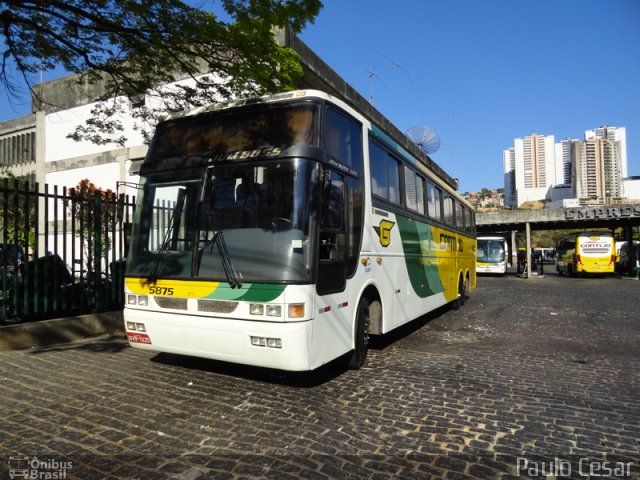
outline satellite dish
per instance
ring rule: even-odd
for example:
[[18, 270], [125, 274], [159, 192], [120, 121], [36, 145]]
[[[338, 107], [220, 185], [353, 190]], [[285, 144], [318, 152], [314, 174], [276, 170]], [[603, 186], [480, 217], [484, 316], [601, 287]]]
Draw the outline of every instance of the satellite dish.
[[441, 146], [440, 139], [436, 132], [425, 126], [416, 126], [410, 128], [406, 133], [406, 134], [410, 140], [426, 153], [429, 154], [436, 152]]

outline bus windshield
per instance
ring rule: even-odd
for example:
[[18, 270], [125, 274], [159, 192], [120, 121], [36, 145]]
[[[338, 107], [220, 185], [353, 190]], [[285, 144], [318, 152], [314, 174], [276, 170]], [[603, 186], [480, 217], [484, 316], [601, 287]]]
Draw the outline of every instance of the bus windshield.
[[[262, 161], [212, 165], [206, 168], [195, 168], [176, 172], [151, 174], [146, 179], [136, 213], [136, 227], [129, 255], [128, 271], [130, 275], [148, 278], [153, 281], [158, 278], [198, 278], [233, 283], [225, 266], [226, 260], [246, 283], [265, 282], [311, 282], [313, 271], [312, 253], [314, 249], [312, 242], [315, 217], [313, 210], [317, 187], [318, 165], [315, 161], [292, 158]], [[226, 249], [219, 248], [218, 242], [224, 242]]]
[[477, 246], [477, 261], [491, 263], [504, 262], [505, 258], [504, 240], [500, 240], [478, 239]]
[[213, 162], [236, 162], [267, 157], [276, 157], [285, 149], [292, 146], [318, 146], [318, 106], [312, 102], [285, 106], [279, 105], [263, 106], [241, 110], [233, 110], [210, 113], [200, 116], [189, 116], [179, 119], [162, 122], [158, 125], [147, 155], [141, 169], [141, 176], [164, 170], [176, 170]]

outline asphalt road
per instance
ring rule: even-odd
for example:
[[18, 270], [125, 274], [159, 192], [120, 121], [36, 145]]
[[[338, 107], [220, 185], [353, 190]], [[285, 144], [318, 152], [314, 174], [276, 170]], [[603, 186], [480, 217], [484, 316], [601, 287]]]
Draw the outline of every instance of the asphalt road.
[[515, 276], [478, 278], [478, 287], [460, 311], [441, 309], [390, 335], [374, 340], [366, 366], [358, 371], [344, 371], [334, 364], [307, 375], [290, 375], [198, 359], [130, 350], [122, 337], [104, 338], [70, 345], [0, 353], [0, 479], [24, 473], [42, 478], [162, 478], [185, 479], [226, 478], [445, 478], [449, 479], [566, 477], [571, 478], [640, 478], [640, 281], [627, 278], [568, 278], [550, 274], [526, 280]]

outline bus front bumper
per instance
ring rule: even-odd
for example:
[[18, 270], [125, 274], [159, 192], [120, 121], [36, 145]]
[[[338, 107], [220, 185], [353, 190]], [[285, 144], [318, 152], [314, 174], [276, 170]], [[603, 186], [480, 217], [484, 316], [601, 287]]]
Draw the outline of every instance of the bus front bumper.
[[193, 356], [241, 364], [291, 371], [303, 371], [310, 370], [309, 349], [311, 334], [311, 321], [291, 322], [268, 322], [174, 314], [125, 308], [124, 313], [124, 323], [129, 343], [132, 347], [143, 350]]
[[477, 263], [476, 268], [476, 273], [489, 273], [504, 274], [505, 270], [504, 266], [494, 265], [478, 265]]

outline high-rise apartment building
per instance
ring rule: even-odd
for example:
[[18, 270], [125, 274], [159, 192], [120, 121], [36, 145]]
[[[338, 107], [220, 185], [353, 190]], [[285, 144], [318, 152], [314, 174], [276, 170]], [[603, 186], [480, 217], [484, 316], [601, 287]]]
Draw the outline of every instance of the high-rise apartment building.
[[598, 138], [604, 139], [615, 142], [620, 142], [620, 150], [621, 174], [623, 178], [628, 176], [627, 173], [627, 157], [626, 134], [626, 128], [620, 127], [601, 126], [601, 127], [591, 130], [585, 131], [585, 140], [592, 140]]
[[544, 199], [549, 188], [555, 184], [555, 141], [553, 135], [546, 136], [537, 134], [533, 134], [523, 138], [515, 138], [514, 143], [514, 160], [516, 205], [520, 205], [527, 201]]
[[504, 206], [511, 207], [517, 206], [516, 199], [516, 183], [515, 160], [515, 148], [513, 147], [503, 151], [503, 161], [504, 183], [505, 192], [504, 195]]
[[566, 138], [555, 145], [555, 158], [556, 180], [556, 184], [561, 185], [572, 185], [572, 163], [574, 144], [577, 140], [576, 139]]
[[574, 142], [574, 150], [573, 163], [575, 196], [582, 201], [595, 200], [609, 201], [622, 196], [622, 180], [621, 141], [611, 141], [603, 137], [592, 138], [583, 142]]
[[518, 206], [530, 200], [565, 201], [573, 197], [575, 202], [607, 202], [621, 198], [624, 194], [624, 178], [627, 177], [626, 128], [604, 126], [591, 130], [585, 131], [585, 141], [569, 138], [565, 139], [556, 144], [552, 135], [547, 136], [535, 134], [514, 140], [514, 146], [503, 151], [503, 160], [505, 192], [505, 205]]

